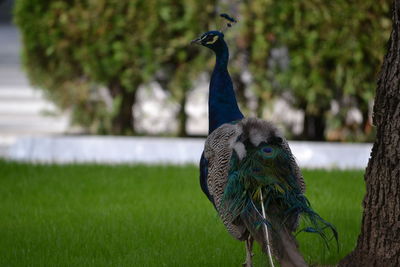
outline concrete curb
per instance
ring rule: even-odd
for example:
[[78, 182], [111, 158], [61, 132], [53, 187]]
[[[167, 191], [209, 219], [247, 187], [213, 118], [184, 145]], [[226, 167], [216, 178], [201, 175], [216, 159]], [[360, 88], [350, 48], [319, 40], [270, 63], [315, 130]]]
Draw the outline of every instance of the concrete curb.
[[[92, 136], [56, 136], [52, 137], [26, 137], [17, 139], [8, 149], [6, 157], [11, 160], [46, 163], [95, 163], [110, 164], [133, 163], [158, 164], [198, 164], [204, 145], [204, 139], [184, 138], [160, 138], [138, 137]], [[307, 142], [291, 141], [290, 146], [301, 167], [310, 168], [364, 169], [367, 165], [371, 150], [372, 144], [325, 143], [319, 142]]]

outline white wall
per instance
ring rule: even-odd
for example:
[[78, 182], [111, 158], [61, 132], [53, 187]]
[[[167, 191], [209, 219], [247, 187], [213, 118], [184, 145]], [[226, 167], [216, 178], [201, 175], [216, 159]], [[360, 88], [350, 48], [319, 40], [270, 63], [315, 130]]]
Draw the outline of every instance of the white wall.
[[[10, 146], [6, 154], [9, 159], [22, 161], [55, 163], [92, 162], [111, 164], [125, 163], [170, 164], [198, 164], [204, 145], [204, 139], [178, 138], [120, 137], [84, 136], [61, 136], [59, 137], [28, 137], [18, 139], [14, 144]], [[364, 169], [367, 165], [372, 145], [368, 144], [351, 144], [333, 143], [303, 142], [291, 141], [290, 146], [301, 167], [314, 168]]]

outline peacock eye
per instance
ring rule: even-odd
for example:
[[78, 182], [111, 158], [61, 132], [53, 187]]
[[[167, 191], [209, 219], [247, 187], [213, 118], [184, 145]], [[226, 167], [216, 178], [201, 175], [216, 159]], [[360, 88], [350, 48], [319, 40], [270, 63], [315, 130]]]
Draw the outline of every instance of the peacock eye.
[[209, 35], [206, 40], [206, 44], [211, 44], [215, 43], [218, 39], [219, 38], [218, 35]]

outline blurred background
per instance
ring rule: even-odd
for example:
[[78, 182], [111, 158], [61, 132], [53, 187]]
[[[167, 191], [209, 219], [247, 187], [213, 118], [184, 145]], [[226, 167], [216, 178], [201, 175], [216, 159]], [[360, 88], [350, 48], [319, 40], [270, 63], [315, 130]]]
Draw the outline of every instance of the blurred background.
[[[208, 83], [215, 57], [206, 49], [189, 45], [189, 41], [206, 31], [221, 28], [223, 23], [218, 14], [225, 11], [237, 18], [239, 23], [225, 34], [230, 47], [231, 59], [229, 68], [241, 108], [247, 116], [255, 116], [275, 121], [290, 140], [350, 142], [372, 142], [375, 134], [371, 122], [374, 93], [377, 77], [385, 52], [385, 46], [391, 30], [390, 0], [324, 1], [317, 0], [301, 1], [201, 1], [153, 0], [149, 1], [105, 0], [90, 1], [0, 0], [0, 150], [3, 156], [15, 157], [40, 146], [50, 150], [55, 146], [47, 139], [47, 146], [33, 144], [40, 138], [61, 137], [118, 136], [205, 137], [208, 131], [207, 114]], [[201, 150], [202, 139], [178, 139], [189, 141]], [[370, 144], [364, 148], [368, 159]], [[315, 151], [313, 144], [307, 143], [310, 151]]]

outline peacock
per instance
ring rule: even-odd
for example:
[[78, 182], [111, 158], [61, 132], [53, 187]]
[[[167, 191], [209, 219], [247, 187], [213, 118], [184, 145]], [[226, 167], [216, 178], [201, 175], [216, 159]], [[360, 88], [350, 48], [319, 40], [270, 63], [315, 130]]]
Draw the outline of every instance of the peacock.
[[[305, 227], [301, 231], [319, 234], [326, 243], [333, 237], [338, 241], [338, 234], [334, 226], [322, 218], [314, 211], [305, 195], [305, 182], [287, 141], [277, 127], [271, 122], [256, 118], [245, 118], [238, 106], [228, 68], [229, 52], [222, 30], [213, 30], [203, 34], [191, 42], [207, 47], [215, 53], [216, 59], [210, 82], [208, 107], [209, 111], [209, 132], [200, 161], [200, 182], [201, 188], [213, 205], [229, 233], [238, 240], [245, 242], [246, 252], [246, 259], [242, 266], [252, 267], [252, 249], [254, 240], [259, 243], [264, 253], [268, 255], [269, 263], [274, 267], [273, 256], [277, 259], [282, 266], [308, 266], [300, 253], [293, 233], [298, 229], [300, 217], [305, 221]], [[235, 19], [226, 14], [220, 15], [228, 21], [226, 29], [236, 23]]]

